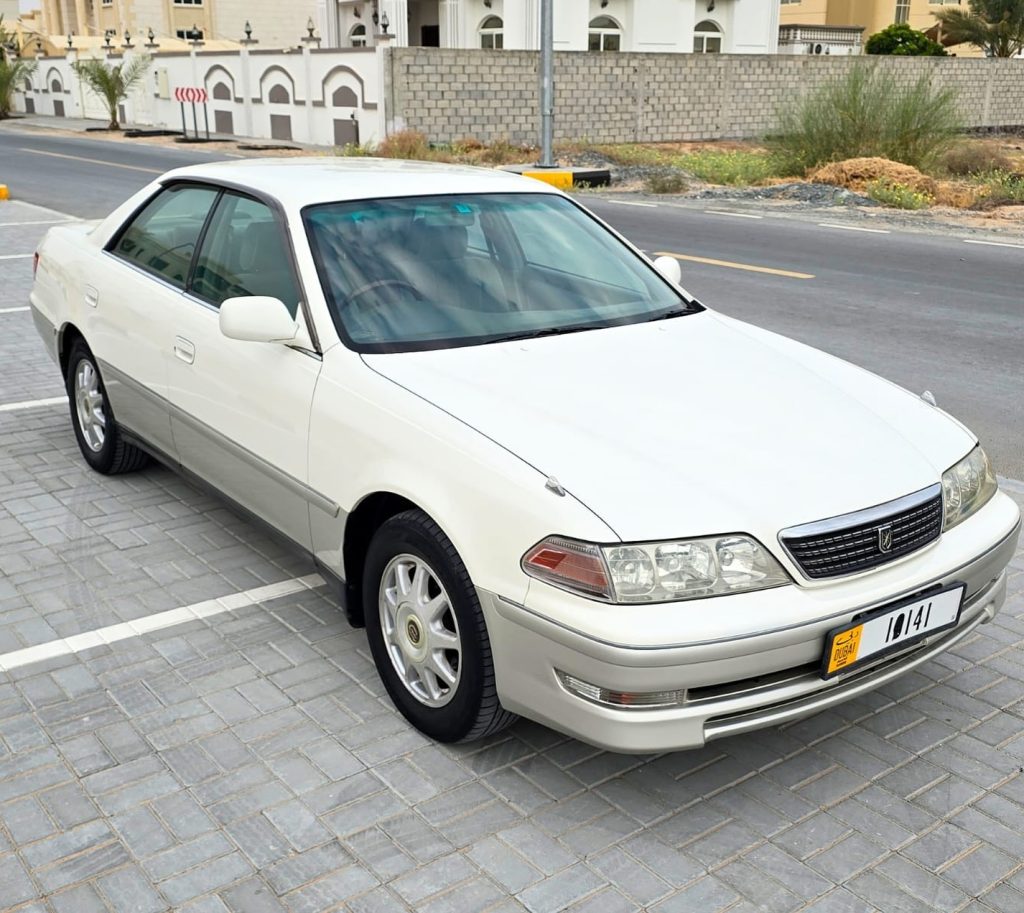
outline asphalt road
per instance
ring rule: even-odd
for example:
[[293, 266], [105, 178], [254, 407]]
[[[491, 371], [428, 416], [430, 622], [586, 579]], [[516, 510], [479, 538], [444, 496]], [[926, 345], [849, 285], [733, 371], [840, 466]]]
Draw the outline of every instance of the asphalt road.
[[[880, 374], [916, 392], [931, 390], [941, 406], [966, 422], [986, 445], [1000, 475], [1024, 480], [1024, 245], [918, 232], [858, 230], [839, 213], [791, 214], [728, 212], [729, 206], [690, 205], [618, 203], [603, 195], [585, 197], [585, 203], [644, 250], [682, 255], [684, 285], [705, 303], [721, 311], [819, 347]], [[223, 157], [223, 153], [64, 136], [7, 127], [0, 131], [0, 181], [10, 184], [14, 197], [87, 218], [99, 217], [158, 174], [172, 167]]]

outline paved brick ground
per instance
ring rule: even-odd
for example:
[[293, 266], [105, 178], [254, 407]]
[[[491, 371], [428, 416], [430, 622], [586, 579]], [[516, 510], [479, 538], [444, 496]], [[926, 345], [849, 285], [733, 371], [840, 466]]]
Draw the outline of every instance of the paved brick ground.
[[[946, 911], [1022, 913], [1024, 893], [1024, 554], [1017, 555], [1004, 615], [955, 651], [875, 694], [792, 726], [715, 743], [703, 751], [646, 758], [606, 754], [526, 722], [482, 745], [440, 748], [411, 730], [384, 699], [361, 632], [350, 630], [323, 590], [309, 591], [0, 674], [0, 910], [243, 913], [350, 911], [612, 913], [648, 909], [664, 913], [826, 913]], [[311, 567], [162, 468], [110, 481], [84, 470], [64, 407], [0, 413], [0, 653], [312, 572]], [[34, 334], [28, 313], [0, 314], [0, 404], [61, 395], [61, 384]], [[0, 260], [0, 310], [25, 303], [31, 260]], [[0, 252], [27, 253], [45, 226], [0, 227]], [[0, 223], [46, 217], [18, 204], [0, 204]]]

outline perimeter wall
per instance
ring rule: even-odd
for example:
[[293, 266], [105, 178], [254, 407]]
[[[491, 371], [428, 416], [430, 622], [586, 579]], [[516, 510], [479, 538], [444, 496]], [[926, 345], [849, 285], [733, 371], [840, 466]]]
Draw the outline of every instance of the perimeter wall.
[[[636, 142], [757, 137], [772, 129], [778, 107], [801, 92], [868, 62], [862, 57], [767, 55], [719, 55], [561, 52], [555, 54], [556, 109], [555, 134], [557, 141]], [[386, 51], [383, 92], [389, 132], [406, 127], [422, 131], [434, 142], [453, 142], [470, 136], [483, 141], [535, 142], [538, 131], [538, 52], [392, 47]], [[957, 88], [965, 124], [971, 127], [1024, 125], [1024, 59], [875, 57], [868, 60], [910, 83], [926, 73], [938, 84]]]

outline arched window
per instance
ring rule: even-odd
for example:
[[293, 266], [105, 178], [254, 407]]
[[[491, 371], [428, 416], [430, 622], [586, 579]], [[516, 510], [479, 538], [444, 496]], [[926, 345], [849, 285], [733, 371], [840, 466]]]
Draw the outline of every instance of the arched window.
[[480, 47], [484, 49], [503, 49], [503, 20], [497, 16], [488, 16], [482, 23], [479, 29], [480, 41]]
[[703, 20], [695, 25], [694, 36], [694, 53], [720, 53], [722, 49], [722, 35], [721, 28], [711, 20]]
[[618, 23], [609, 16], [599, 16], [590, 21], [588, 35], [588, 51], [620, 51], [622, 31]]
[[272, 104], [289, 104], [291, 100], [288, 90], [283, 86], [278, 84], [272, 87], [268, 94], [268, 101]]
[[367, 37], [366, 26], [362, 22], [352, 27], [349, 33], [350, 45], [353, 47], [367, 47]]

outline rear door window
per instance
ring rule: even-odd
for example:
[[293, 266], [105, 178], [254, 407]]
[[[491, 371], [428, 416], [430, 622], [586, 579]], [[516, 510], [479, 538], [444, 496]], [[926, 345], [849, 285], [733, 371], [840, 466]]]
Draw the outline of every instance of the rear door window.
[[122, 232], [111, 249], [114, 255], [154, 275], [183, 290], [186, 284], [195, 250], [205, 223], [219, 192], [214, 188], [184, 185], [175, 185], [162, 191], [140, 211]]

